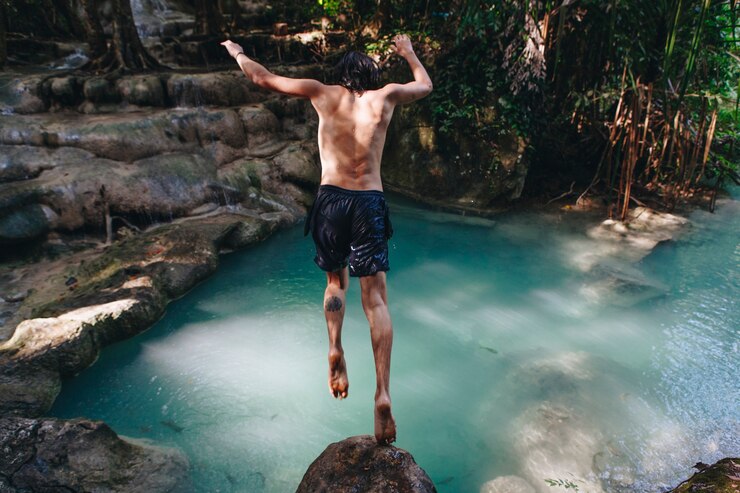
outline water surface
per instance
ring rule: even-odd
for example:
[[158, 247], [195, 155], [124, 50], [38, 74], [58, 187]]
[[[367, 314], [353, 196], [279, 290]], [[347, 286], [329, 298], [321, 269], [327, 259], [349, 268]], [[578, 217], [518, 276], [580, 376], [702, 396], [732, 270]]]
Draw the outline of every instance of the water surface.
[[[699, 210], [691, 215], [692, 225], [678, 241], [660, 245], [639, 263], [628, 263], [585, 234], [587, 219], [576, 214], [511, 213], [490, 221], [426, 211], [401, 199], [391, 199], [395, 235], [391, 242], [390, 307], [395, 333], [391, 383], [399, 446], [410, 451], [443, 492], [477, 492], [484, 483], [502, 476], [517, 476], [540, 492], [559, 491], [544, 480], [572, 481], [582, 491], [659, 492], [689, 476], [693, 463], [740, 455], [740, 398], [737, 381], [740, 278], [740, 202], [723, 200], [714, 215]], [[190, 458], [197, 492], [294, 492], [307, 466], [328, 444], [352, 435], [372, 433], [373, 362], [368, 329], [360, 306], [358, 282], [351, 282], [343, 336], [350, 381], [350, 398], [339, 402], [330, 397], [326, 380], [327, 337], [321, 307], [325, 279], [314, 265], [312, 244], [298, 227], [278, 234], [253, 249], [224, 256], [217, 274], [168, 307], [166, 316], [145, 334], [105, 349], [96, 365], [66, 383], [51, 413], [61, 417], [83, 416], [107, 421], [118, 433], [180, 447]]]

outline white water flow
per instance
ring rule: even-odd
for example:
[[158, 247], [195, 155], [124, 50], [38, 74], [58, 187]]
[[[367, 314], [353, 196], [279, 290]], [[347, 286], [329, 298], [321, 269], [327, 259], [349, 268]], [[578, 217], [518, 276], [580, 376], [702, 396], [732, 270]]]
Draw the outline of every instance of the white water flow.
[[[740, 201], [721, 200], [714, 215], [701, 210], [690, 214], [692, 224], [678, 240], [660, 245], [645, 259], [631, 265], [607, 253], [610, 245], [587, 237], [585, 231], [596, 219], [573, 213], [511, 213], [490, 221], [430, 212], [392, 196], [391, 213], [396, 233], [391, 242], [389, 300], [395, 333], [391, 379], [393, 408], [398, 426], [398, 446], [410, 451], [442, 492], [478, 492], [485, 483], [495, 492], [535, 491], [539, 493], [566, 491], [549, 483], [575, 484], [580, 492], [660, 492], [690, 476], [693, 463], [740, 455], [739, 330], [740, 326]], [[353, 435], [373, 433], [374, 370], [368, 328], [360, 305], [358, 280], [351, 283], [343, 335], [350, 382], [349, 399], [336, 402], [327, 388], [327, 338], [322, 309], [324, 276], [313, 263], [313, 245], [298, 227], [278, 234], [253, 249], [227, 255], [214, 276], [168, 307], [167, 315], [145, 334], [106, 349], [95, 366], [67, 382], [51, 413], [61, 417], [83, 416], [107, 421], [118, 433], [182, 448], [190, 458], [196, 492], [293, 492], [309, 464], [328, 444]], [[583, 255], [599, 259], [599, 265], [584, 272]], [[630, 273], [614, 283], [614, 272]]]

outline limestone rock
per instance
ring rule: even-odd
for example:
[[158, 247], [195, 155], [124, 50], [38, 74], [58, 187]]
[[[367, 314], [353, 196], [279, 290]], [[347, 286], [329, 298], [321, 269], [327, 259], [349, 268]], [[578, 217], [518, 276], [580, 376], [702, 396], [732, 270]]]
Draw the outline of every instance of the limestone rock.
[[91, 102], [96, 104], [103, 103], [115, 103], [120, 101], [120, 92], [117, 91], [112, 81], [104, 77], [91, 77], [83, 82], [83, 93], [86, 99]]
[[374, 438], [367, 435], [351, 437], [339, 442], [331, 444], [311, 465], [306, 472], [298, 488], [296, 493], [347, 493], [354, 492], [377, 493], [409, 493], [436, 492], [434, 485], [427, 475], [416, 463], [408, 452], [392, 446], [378, 446]]
[[164, 89], [161, 80], [156, 75], [144, 75], [142, 76], [134, 76], [120, 79], [117, 84], [117, 89], [121, 96], [122, 100], [134, 105], [143, 106], [165, 106], [165, 98]]
[[247, 135], [248, 143], [250, 147], [254, 147], [259, 146], [275, 138], [275, 134], [280, 130], [280, 123], [277, 117], [270, 111], [261, 105], [251, 105], [239, 109], [239, 115], [244, 125]]
[[250, 87], [251, 82], [240, 72], [215, 72], [203, 74], [176, 74], [171, 76], [167, 82], [167, 93], [173, 104], [180, 107], [209, 105], [222, 106], [233, 106], [257, 102], [265, 97], [252, 91]]
[[194, 152], [216, 141], [234, 148], [240, 148], [246, 145], [246, 134], [236, 111], [228, 109], [211, 109], [199, 108], [193, 109], [160, 111], [151, 113], [123, 113], [92, 117], [83, 119], [52, 115], [29, 118], [23, 118], [0, 115], [0, 144], [59, 147], [66, 146], [86, 150], [99, 157], [119, 161], [130, 162], [163, 153], [181, 151]]
[[283, 177], [288, 181], [296, 183], [300, 185], [309, 185], [318, 186], [321, 172], [320, 167], [315, 156], [299, 145], [290, 145], [273, 159], [273, 163], [282, 170]]
[[94, 157], [92, 153], [79, 149], [69, 147], [53, 148], [19, 145], [5, 146], [0, 144], [0, 183], [25, 180], [37, 177], [45, 170], [50, 169], [65, 163], [86, 161]]
[[47, 109], [47, 105], [40, 94], [41, 76], [35, 76], [22, 78], [12, 75], [0, 77], [0, 113], [9, 113], [28, 114], [45, 112]]
[[189, 482], [187, 457], [180, 451], [172, 448], [158, 447], [121, 438], [103, 422], [82, 419], [64, 420], [51, 418], [33, 419], [0, 417], [0, 480], [5, 482], [4, 492], [51, 491], [168, 492], [187, 491]]

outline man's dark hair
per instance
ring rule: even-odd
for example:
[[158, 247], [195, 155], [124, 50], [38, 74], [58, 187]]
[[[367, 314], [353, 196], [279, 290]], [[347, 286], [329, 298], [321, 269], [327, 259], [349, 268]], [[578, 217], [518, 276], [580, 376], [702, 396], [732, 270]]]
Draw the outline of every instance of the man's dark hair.
[[380, 84], [380, 69], [377, 63], [371, 58], [365, 54], [354, 51], [347, 51], [342, 57], [334, 69], [335, 77], [337, 83], [351, 91], [360, 94], [367, 90], [377, 89]]

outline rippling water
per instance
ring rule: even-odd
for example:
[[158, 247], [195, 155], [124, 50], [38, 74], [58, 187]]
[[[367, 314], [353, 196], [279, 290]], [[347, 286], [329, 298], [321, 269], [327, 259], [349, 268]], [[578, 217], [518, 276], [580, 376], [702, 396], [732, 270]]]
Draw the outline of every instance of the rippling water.
[[[740, 201], [722, 200], [716, 213], [693, 212], [691, 227], [676, 241], [661, 245], [637, 264], [627, 262], [584, 233], [589, 220], [576, 214], [508, 214], [490, 221], [425, 211], [401, 199], [391, 198], [394, 226], [388, 294], [395, 332], [391, 387], [400, 447], [410, 451], [443, 492], [476, 492], [491, 479], [499, 486], [528, 484], [539, 493], [562, 491], [545, 480], [572, 482], [583, 492], [656, 492], [689, 477], [693, 463], [740, 455], [739, 331], [740, 323]], [[329, 396], [326, 380], [327, 337], [321, 309], [324, 279], [312, 261], [312, 244], [297, 228], [280, 233], [256, 248], [223, 257], [217, 274], [168, 307], [167, 315], [145, 334], [106, 349], [95, 366], [67, 382], [51, 413], [61, 417], [84, 416], [107, 421], [118, 433], [180, 447], [190, 458], [197, 491], [248, 492], [294, 491], [308, 465], [330, 443], [356, 434], [371, 434], [374, 375], [369, 333], [360, 305], [358, 282], [351, 283], [343, 337], [350, 381], [350, 399], [337, 402]]]

